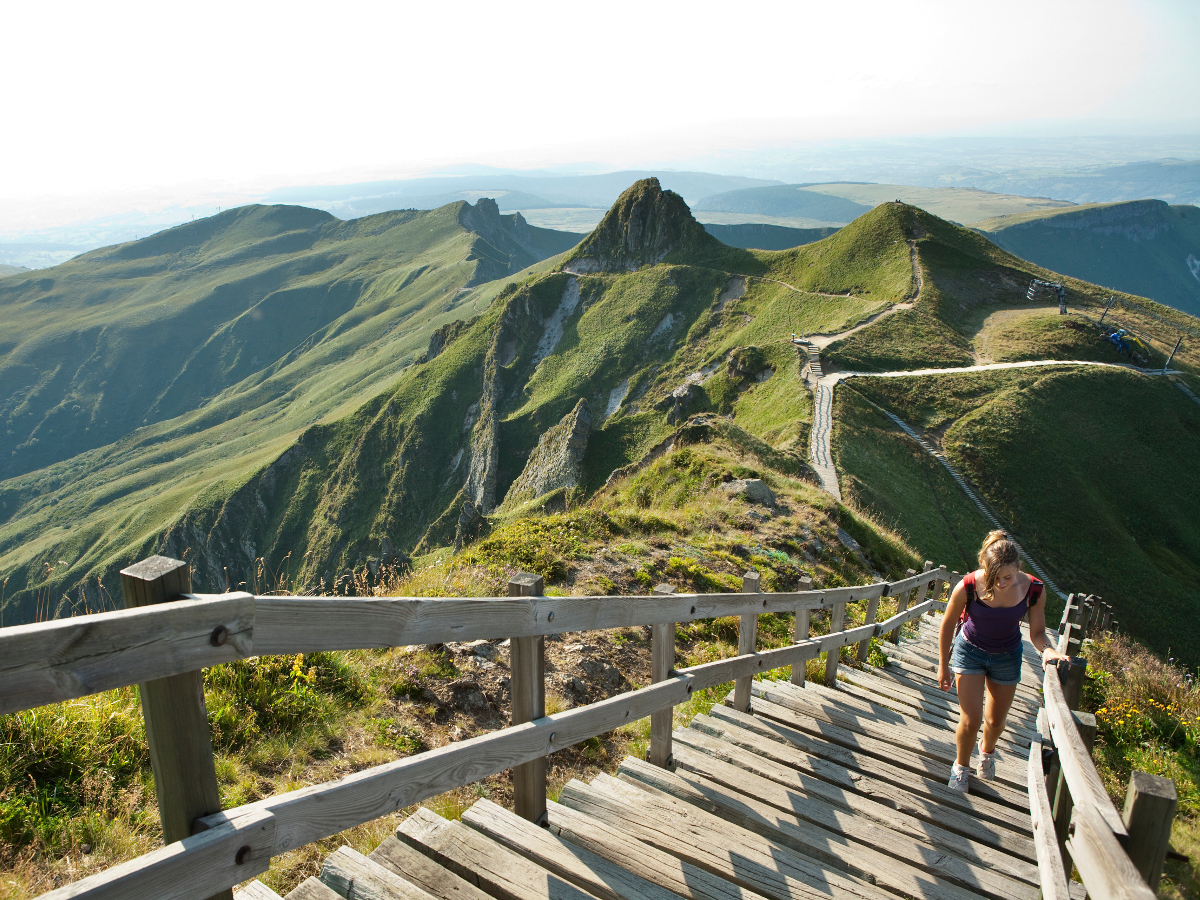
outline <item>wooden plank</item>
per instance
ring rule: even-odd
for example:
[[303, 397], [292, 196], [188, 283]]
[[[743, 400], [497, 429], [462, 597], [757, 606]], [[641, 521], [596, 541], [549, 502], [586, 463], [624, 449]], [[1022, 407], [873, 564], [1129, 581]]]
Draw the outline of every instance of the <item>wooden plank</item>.
[[[948, 720], [954, 724], [961, 712], [957, 702], [947, 692], [927, 693], [880, 678], [870, 672], [856, 669], [847, 669], [842, 676], [842, 681], [851, 683], [860, 688]], [[1015, 706], [1010, 709], [1008, 721], [1014, 733], [1024, 741], [1032, 741], [1037, 734], [1032, 726], [1035, 716], [1029, 716], [1020, 708]]]
[[[202, 673], [197, 670], [139, 683], [139, 692], [164, 843], [179, 842], [193, 833], [193, 823], [201, 817], [217, 812], [221, 807], [204, 694]], [[154, 556], [120, 571], [122, 590], [127, 608], [151, 606], [170, 602], [191, 591], [190, 572], [186, 563], [160, 556]], [[212, 900], [232, 900], [232, 890], [227, 888], [213, 895]]]
[[386, 839], [370, 854], [368, 858], [440, 900], [488, 900], [489, 895], [438, 864], [409, 844], [391, 835]]
[[362, 648], [377, 648], [504, 637], [546, 635], [587, 630], [603, 630], [714, 617], [825, 608], [834, 603], [866, 599], [881, 594], [886, 584], [882, 583], [806, 592], [786, 592], [757, 595], [736, 594], [681, 594], [658, 596], [446, 598], [396, 598], [256, 597], [255, 650], [262, 655]]
[[[676, 655], [676, 623], [653, 624], [651, 641], [652, 647], [651, 682], [657, 683], [665, 680], [673, 675]], [[651, 714], [651, 735], [647, 758], [654, 764], [665, 767], [672, 766], [671, 733], [673, 729], [674, 708], [667, 708]], [[674, 587], [664, 583], [655, 587], [653, 593], [657, 595], [669, 595], [675, 592]]]
[[[810, 807], [816, 803], [822, 817], [829, 817], [828, 809], [840, 817], [848, 817], [855, 833], [867, 834], [855, 823], [869, 823], [893, 835], [951, 854], [969, 863], [1030, 884], [1037, 884], [1038, 867], [1017, 855], [927, 822], [865, 797], [848, 793], [817, 779], [783, 775], [793, 783], [789, 786], [755, 771], [763, 762], [734, 747], [727, 755], [731, 757], [738, 753], [745, 766], [729, 762], [717, 755], [681, 746], [681, 764], [678, 771], [692, 777], [723, 785], [775, 807], [781, 813], [808, 819]], [[619, 772], [637, 773], [623, 762]], [[878, 849], [891, 853], [890, 847], [877, 842]]]
[[623, 762], [618, 775], [622, 780], [657, 791], [704, 810], [776, 842], [907, 896], [958, 898], [985, 896], [998, 900], [1038, 900], [1039, 892], [1032, 883], [1010, 878], [892, 830], [870, 820], [791, 792], [792, 808], [785, 814], [764, 799], [759, 790], [787, 792], [770, 782], [701, 754], [680, 750], [689, 761], [720, 777], [710, 778], [681, 761], [688, 774], [648, 771], [646, 764], [631, 758]]
[[[511, 721], [514, 726], [545, 717], [545, 638], [541, 636], [513, 636], [510, 643], [511, 699]], [[514, 766], [512, 773], [514, 797], [514, 807], [519, 815], [533, 822], [544, 822], [546, 814], [546, 758], [542, 756]], [[510, 597], [538, 597], [543, 594], [544, 584], [542, 576], [530, 573], [517, 573], [508, 582]]]
[[690, 900], [758, 900], [762, 895], [735, 884], [709, 871], [629, 836], [625, 831], [566, 806], [551, 801], [549, 805], [549, 830], [572, 843], [607, 859], [621, 867]]
[[484, 835], [455, 821], [447, 821], [422, 808], [400, 825], [396, 836], [410, 844], [467, 882], [502, 900], [586, 900], [593, 895], [507, 849]]
[[[740, 616], [739, 627], [739, 642], [738, 655], [741, 656], [755, 653], [757, 649], [757, 634], [758, 612]], [[750, 707], [752, 676], [748, 675], [738, 679], [735, 683], [733, 702], [735, 708], [745, 711]], [[759, 573], [748, 570], [743, 576], [743, 594], [759, 594], [761, 583]]]
[[0, 629], [0, 714], [72, 699], [123, 686], [185, 673], [253, 655], [254, 598], [248, 594], [233, 594], [199, 600], [185, 598], [156, 605]]
[[326, 857], [318, 879], [347, 900], [433, 900], [432, 895], [411, 884], [400, 876], [348, 846], [343, 846]]
[[1074, 813], [1074, 834], [1069, 843], [1069, 851], [1076, 864], [1089, 898], [1096, 900], [1153, 900], [1155, 895], [1142, 879], [1104, 819], [1093, 805], [1077, 802]]
[[1047, 719], [1055, 745], [1058, 749], [1059, 762], [1077, 811], [1081, 807], [1092, 807], [1114, 834], [1126, 840], [1128, 835], [1124, 822], [1109, 798], [1066, 703], [1061, 684], [1053, 667], [1047, 669], [1044, 679]]
[[316, 878], [310, 877], [287, 894], [287, 900], [345, 900], [341, 896]]
[[[895, 632], [903, 625], [920, 617], [926, 611], [932, 606], [932, 601], [926, 601], [913, 607], [901, 611], [883, 622], [876, 623], [875, 634], [877, 636]], [[860, 659], [865, 660], [865, 656]]]
[[864, 769], [844, 764], [834, 747], [817, 742], [808, 747], [782, 743], [749, 728], [739, 729], [716, 717], [697, 717], [689, 728], [677, 730], [677, 742], [777, 782], [791, 790], [800, 790], [857, 811], [861, 805], [856, 798], [862, 797], [889, 808], [1032, 860], [1034, 852], [1028, 837], [1028, 818], [1019, 811], [973, 795], [958, 801], [946, 797], [947, 784], [910, 775], [904, 784], [895, 783], [895, 771]]
[[[958, 710], [957, 693], [953, 685], [949, 691], [944, 691], [935, 684], [925, 680], [906, 677], [888, 669], [869, 666], [864, 666], [857, 674], [873, 679], [880, 684], [887, 684], [930, 702], [941, 703], [950, 709]], [[1030, 728], [1036, 720], [1037, 712], [1041, 707], [1029, 704], [1022, 700], [1015, 700], [1011, 709], [1010, 715], [1015, 716], [1026, 728]]]
[[[832, 604], [829, 630], [830, 634], [841, 632], [843, 628], [846, 605], [844, 601]], [[840, 655], [839, 651], [834, 648], [829, 648], [826, 657], [825, 684], [832, 684], [836, 683], [836, 677]]]
[[265, 813], [243, 818], [237, 825], [229, 824], [168, 844], [161, 848], [40, 896], [38, 900], [67, 900], [72, 897], [90, 900], [193, 900], [226, 890], [267, 870], [275, 838], [273, 818]]
[[883, 900], [894, 896], [853, 877], [829, 870], [817, 861], [701, 811], [641, 792], [634, 803], [625, 797], [624, 783], [601, 775], [592, 786], [573, 780], [564, 788], [559, 802], [627, 831], [631, 836], [763, 895], [775, 898], [836, 898], [848, 900]]
[[1029, 755], [1028, 765], [1031, 818], [1043, 893], [1045, 900], [1071, 900], [1062, 858], [1060, 854], [1049, 799], [1046, 788], [1040, 742]]
[[252, 881], [239, 891], [234, 894], [234, 900], [283, 900], [280, 896], [259, 881]]
[[651, 900], [678, 900], [673, 892], [616, 865], [605, 858], [567, 841], [545, 829], [537, 827], [488, 800], [479, 800], [465, 813], [462, 820], [465, 825], [482, 833], [512, 851], [603, 900], [624, 900], [635, 897]]

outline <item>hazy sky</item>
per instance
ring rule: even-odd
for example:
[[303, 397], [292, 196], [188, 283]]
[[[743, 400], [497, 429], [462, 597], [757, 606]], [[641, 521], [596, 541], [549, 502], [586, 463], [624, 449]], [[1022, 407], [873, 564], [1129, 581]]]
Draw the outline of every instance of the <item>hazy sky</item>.
[[116, 3], [19, 3], [6, 6], [0, 80], [5, 85], [0, 152], [0, 202], [41, 203], [51, 195], [134, 195], [144, 191], [257, 188], [276, 184], [398, 176], [465, 161], [517, 167], [592, 161], [621, 167], [760, 144], [783, 146], [817, 140], [939, 133], [1200, 133], [1200, 3], [1193, 0], [1006, 0], [1002, 2], [788, 2], [418, 3], [207, 2], [202, 4]]

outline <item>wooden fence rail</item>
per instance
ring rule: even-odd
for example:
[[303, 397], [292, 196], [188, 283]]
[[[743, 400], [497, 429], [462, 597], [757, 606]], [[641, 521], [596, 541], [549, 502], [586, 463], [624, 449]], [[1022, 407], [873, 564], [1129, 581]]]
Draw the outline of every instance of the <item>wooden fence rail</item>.
[[[1151, 900], [1155, 895], [1166, 852], [1177, 797], [1171, 780], [1136, 772], [1130, 782], [1124, 812], [1117, 812], [1091, 759], [1091, 744], [1097, 730], [1094, 716], [1077, 711], [1087, 661], [1076, 657], [1045, 670], [1043, 681], [1044, 708], [1037, 718], [1042, 741], [1031, 748], [1029, 760], [1030, 803], [1043, 897], [1066, 897], [1066, 879], [1073, 867], [1078, 869], [1089, 898], [1097, 900]], [[1059, 647], [1063, 650], [1080, 648], [1084, 639], [1112, 627], [1111, 609], [1094, 597], [1071, 594], [1064, 612]]]
[[[513, 726], [347, 776], [195, 819], [191, 836], [175, 840], [163, 848], [42, 896], [48, 900], [67, 898], [195, 898], [221, 895], [267, 868], [270, 857], [402, 809], [446, 791], [513, 768], [517, 805], [533, 821], [545, 815], [545, 756], [648, 715], [670, 723], [671, 710], [699, 690], [730, 682], [745, 684], [760, 672], [791, 665], [794, 671], [826, 651], [835, 662], [841, 648], [886, 634], [938, 607], [937, 595], [948, 574], [927, 564], [926, 571], [892, 583], [770, 594], [758, 593], [757, 573], [747, 573], [744, 594], [677, 595], [668, 585], [649, 596], [543, 598], [538, 576], [518, 576], [510, 587], [513, 597], [479, 599], [255, 597], [247, 594], [163, 596], [153, 606], [0, 630], [0, 712], [11, 712], [130, 684], [153, 682], [254, 655], [376, 648], [502, 637], [512, 638]], [[658, 656], [653, 685], [555, 715], [544, 715], [544, 635], [611, 628], [654, 625]], [[815, 638], [804, 635], [790, 646], [760, 652], [746, 636], [755, 632], [759, 613], [804, 613], [823, 608], [844, 612], [846, 603], [864, 600], [873, 614], [881, 597], [916, 590], [923, 596], [933, 585], [932, 598], [879, 623], [868, 620], [862, 626], [834, 632]], [[738, 656], [674, 671], [674, 623], [731, 614], [743, 617]], [[138, 602], [130, 592], [150, 590], [145, 583], [179, 576], [182, 564], [156, 556], [125, 571], [127, 602]], [[670, 743], [662, 754], [660, 725], [658, 762], [670, 765]]]

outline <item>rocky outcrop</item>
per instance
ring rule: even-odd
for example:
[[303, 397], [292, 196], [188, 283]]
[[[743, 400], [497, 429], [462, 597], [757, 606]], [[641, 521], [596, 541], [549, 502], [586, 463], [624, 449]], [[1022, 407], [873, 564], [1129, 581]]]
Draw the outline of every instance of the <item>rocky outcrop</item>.
[[501, 216], [497, 202], [493, 198], [479, 198], [474, 206], [464, 202], [458, 213], [459, 224], [480, 238], [473, 244], [468, 260], [477, 262], [477, 270], [468, 287], [515, 273], [547, 257], [568, 249], [572, 246], [573, 235], [530, 226], [519, 212]]
[[581, 480], [581, 468], [590, 432], [591, 416], [586, 400], [580, 399], [573, 410], [558, 423], [543, 434], [521, 473], [511, 486], [505, 498], [504, 505], [510, 506], [562, 489], [569, 489], [578, 486]]
[[747, 501], [772, 508], [776, 506], [776, 497], [767, 485], [760, 479], [739, 479], [723, 484], [721, 489], [732, 497], [741, 497]]
[[719, 252], [723, 246], [696, 221], [682, 197], [670, 191], [663, 191], [656, 177], [637, 182], [624, 192], [590, 235], [580, 243], [567, 262], [567, 270], [581, 273], [627, 271], [663, 262], [669, 255]]

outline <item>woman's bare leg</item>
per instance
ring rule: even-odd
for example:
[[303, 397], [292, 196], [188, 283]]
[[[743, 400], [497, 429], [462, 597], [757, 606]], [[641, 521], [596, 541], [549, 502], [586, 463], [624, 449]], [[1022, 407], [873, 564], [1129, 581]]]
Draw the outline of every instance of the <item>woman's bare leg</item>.
[[[1005, 727], [1007, 715], [1014, 699], [1017, 685], [999, 685], [989, 679], [986, 682], [986, 705], [984, 711], [983, 737], [981, 743], [982, 752], [990, 753], [994, 752], [996, 744]], [[959, 744], [959, 756], [962, 752], [960, 739]]]
[[983, 708], [985, 681], [985, 674], [958, 674], [956, 678], [957, 682], [957, 690], [961, 713], [956, 734], [958, 764], [964, 767], [968, 765], [983, 718]]

